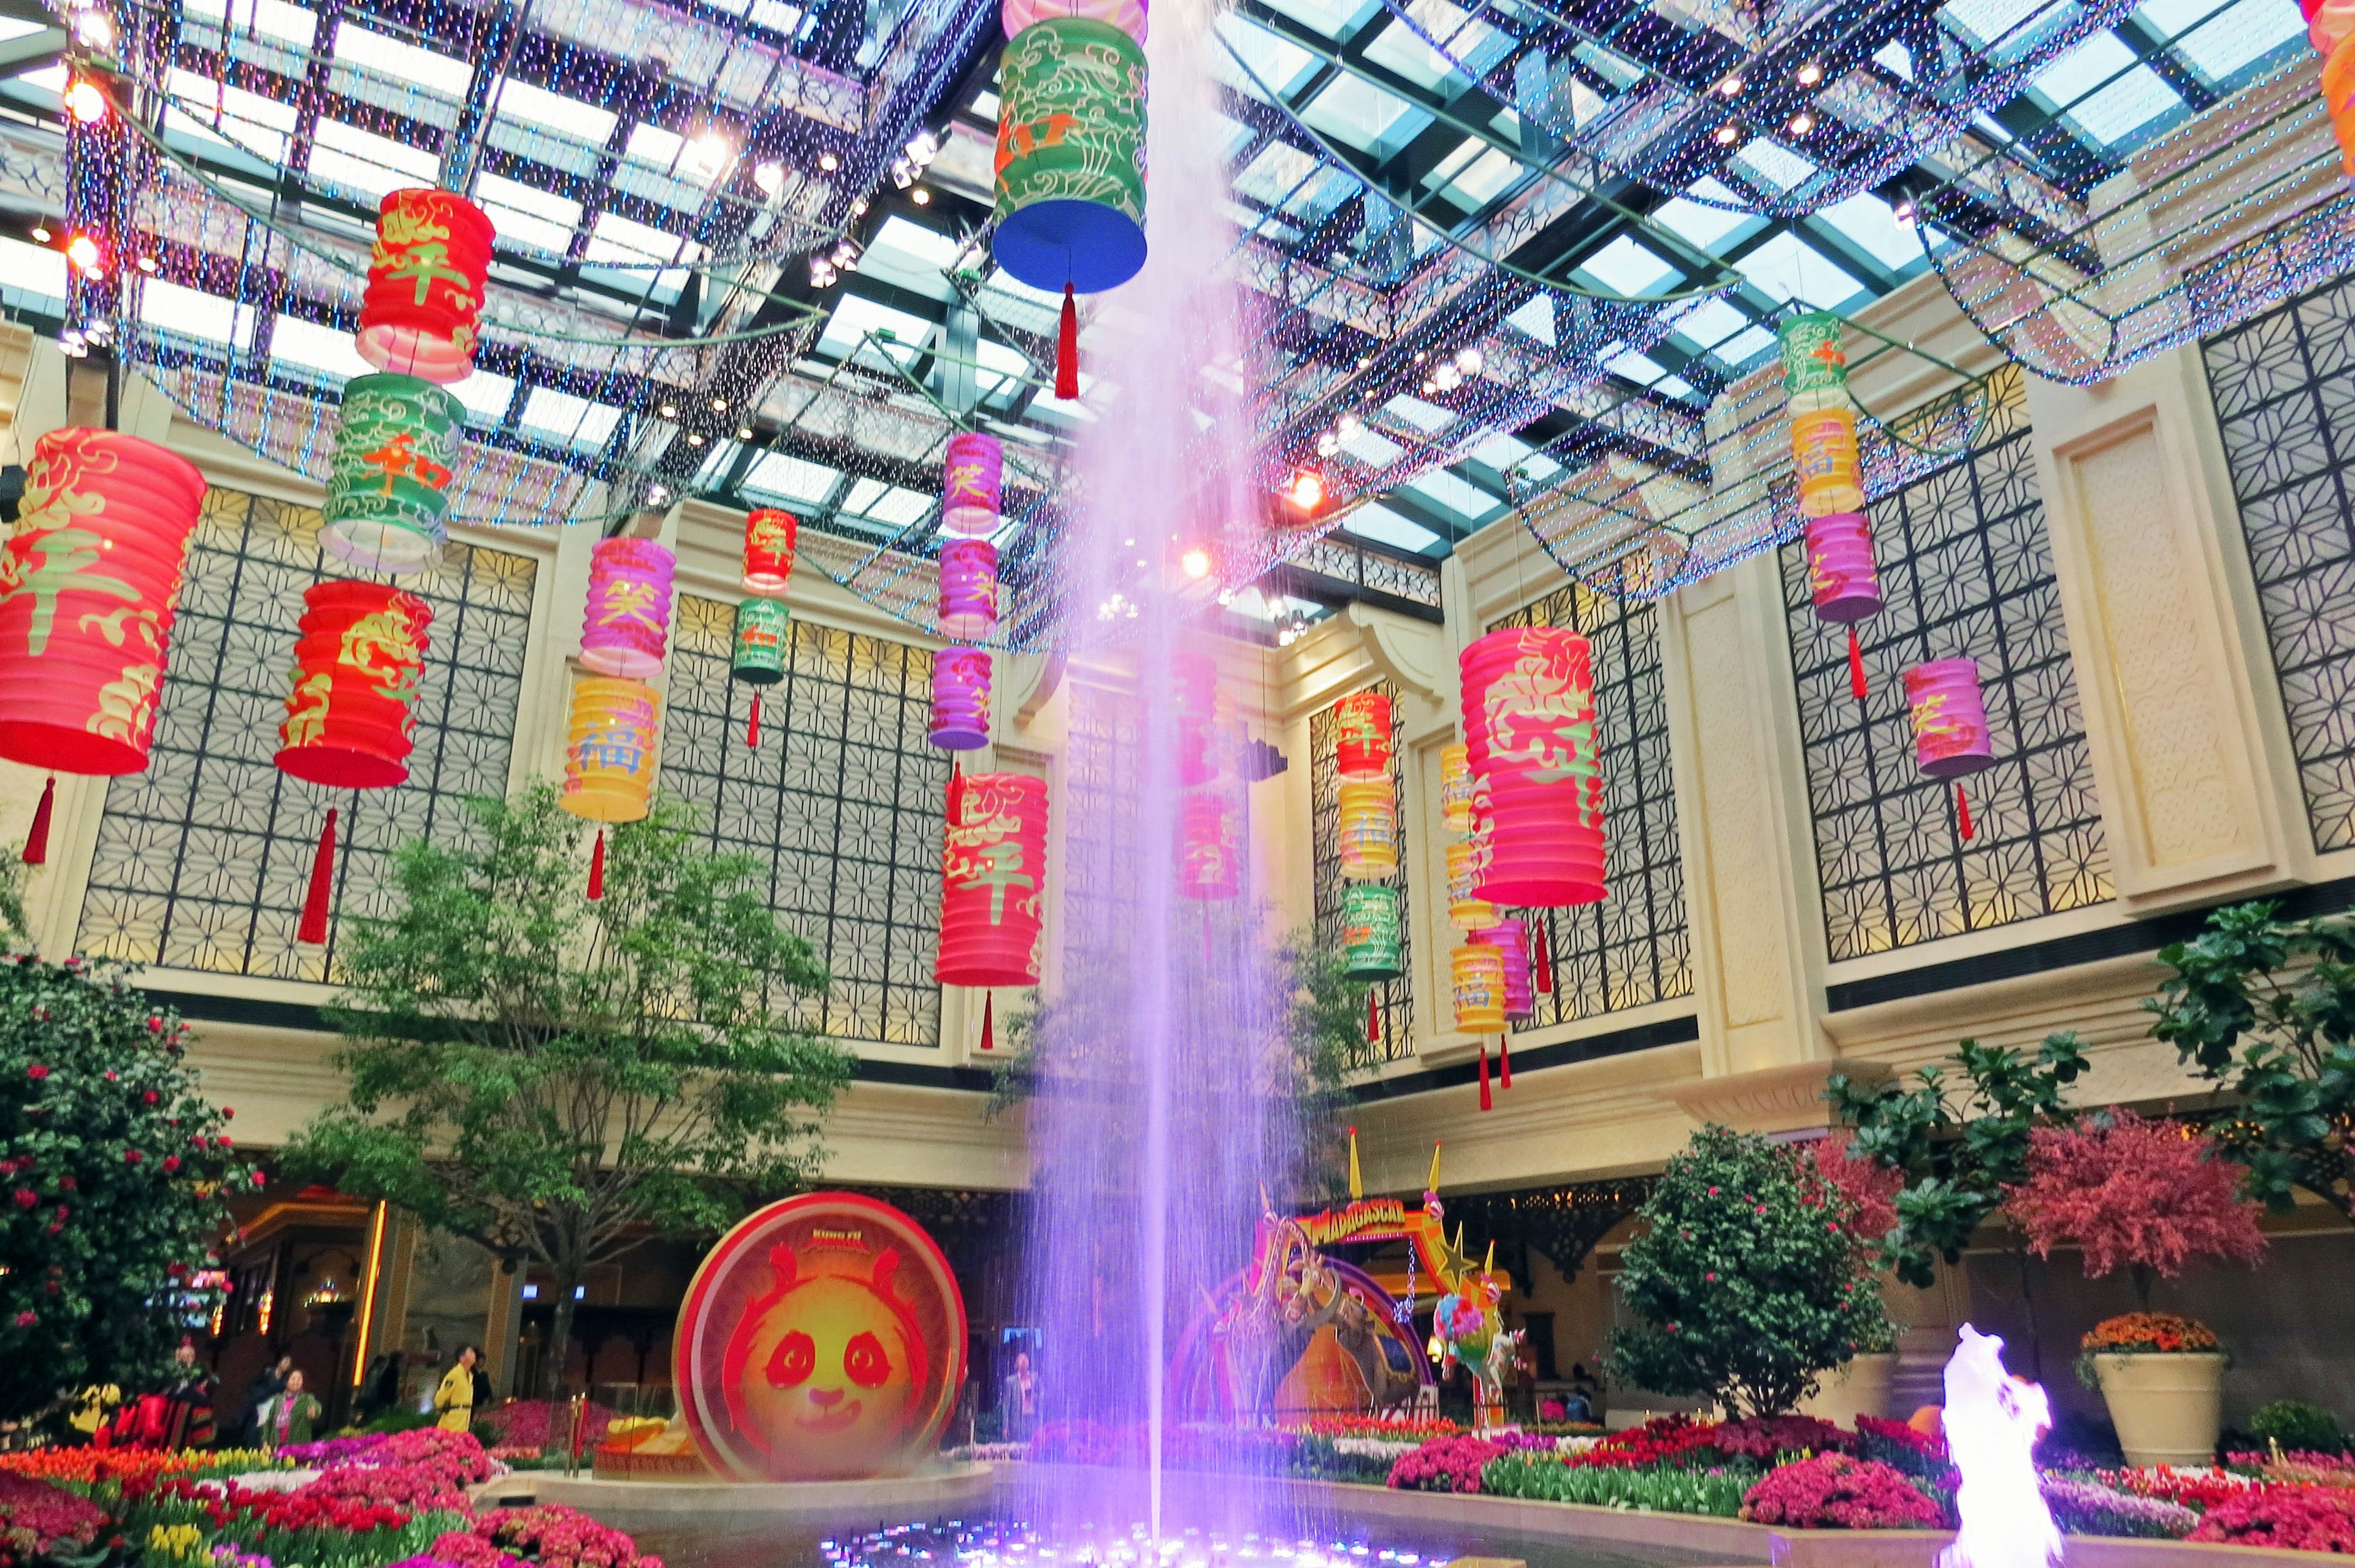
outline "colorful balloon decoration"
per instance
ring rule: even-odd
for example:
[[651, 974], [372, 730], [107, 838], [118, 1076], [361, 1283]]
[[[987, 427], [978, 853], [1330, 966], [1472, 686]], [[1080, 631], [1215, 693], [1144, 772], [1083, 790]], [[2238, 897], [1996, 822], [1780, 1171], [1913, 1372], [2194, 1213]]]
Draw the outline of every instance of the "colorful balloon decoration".
[[1959, 834], [1966, 842], [1976, 837], [1961, 778], [1993, 764], [1992, 738], [1984, 706], [1976, 660], [1965, 656], [1927, 662], [1904, 670], [1903, 677], [1918, 764], [1925, 774], [1940, 780], [1955, 780]]
[[602, 823], [636, 822], [647, 814], [655, 767], [660, 699], [651, 687], [633, 679], [591, 676], [575, 680], [570, 713], [570, 737], [560, 803], [569, 813]]
[[[0, 567], [0, 757], [52, 772], [110, 776], [139, 772], [147, 763], [188, 541], [201, 513], [207, 484], [194, 465], [158, 444], [110, 431], [71, 427], [47, 432], [35, 443], [18, 517]], [[46, 788], [27, 863], [45, 860], [45, 816], [53, 795]]]
[[984, 539], [954, 539], [943, 543], [939, 560], [938, 624], [943, 635], [968, 643], [985, 638], [995, 631], [998, 619], [998, 553], [996, 545]]
[[445, 545], [450, 488], [460, 459], [464, 408], [453, 394], [424, 379], [403, 374], [382, 373], [354, 378], [346, 383], [337, 416], [336, 447], [325, 485], [319, 545], [326, 554], [357, 568], [397, 574], [423, 570], [438, 561]]
[[977, 773], [952, 781], [952, 810], [944, 843], [942, 913], [934, 977], [942, 984], [981, 987], [1036, 985], [1038, 976], [1036, 951], [1042, 921], [1049, 799], [1046, 781], [1026, 774]]
[[964, 1386], [968, 1326], [957, 1282], [941, 1250], [913, 1220], [890, 1204], [861, 1195], [820, 1192], [786, 1199], [756, 1211], [728, 1232], [698, 1266], [679, 1311], [671, 1356], [682, 1424], [709, 1469], [724, 1477], [747, 1482], [842, 1481], [911, 1474], [933, 1461], [942, 1433]]
[[1461, 689], [1469, 758], [1475, 775], [1486, 784], [1489, 851], [1479, 895], [1497, 904], [1546, 907], [1599, 901], [1604, 895], [1604, 792], [1600, 763], [1589, 644], [1574, 629], [1533, 627], [1495, 631], [1473, 642], [1460, 656]]
[[1342, 919], [1345, 976], [1353, 981], [1378, 982], [1397, 978], [1403, 973], [1403, 953], [1398, 896], [1395, 889], [1378, 883], [1352, 883], [1344, 889]]
[[781, 596], [786, 592], [797, 546], [798, 518], [789, 511], [765, 507], [752, 509], [747, 517], [741, 585], [747, 593], [768, 597]]
[[602, 539], [593, 547], [580, 661], [584, 667], [602, 674], [644, 679], [659, 673], [663, 666], [671, 615], [675, 558], [671, 549], [651, 539], [623, 537]]
[[982, 538], [994, 534], [999, 526], [1002, 502], [1003, 449], [996, 438], [979, 432], [958, 432], [947, 439], [943, 477], [943, 531], [955, 537]]
[[940, 749], [961, 752], [979, 749], [989, 742], [992, 658], [988, 651], [951, 646], [938, 651], [932, 661], [930, 743]]
[[1842, 321], [1828, 313], [1808, 313], [1787, 320], [1779, 332], [1800, 509], [1808, 518], [1861, 510], [1865, 504], [1855, 409], [1848, 389]]
[[1090, 15], [1063, 14], [1054, 5], [1013, 34], [1001, 54], [999, 121], [995, 157], [995, 260], [1018, 280], [1048, 293], [1061, 290], [1064, 301], [1058, 343], [1055, 396], [1062, 400], [1079, 396], [1076, 292], [1097, 293], [1126, 282], [1142, 268], [1147, 251], [1145, 234], [1147, 69], [1144, 51], [1145, 7], [1139, 4], [1133, 16], [1119, 6], [1099, 20], [1095, 5], [1072, 6]]
[[1338, 853], [1341, 876], [1349, 881], [1381, 881], [1394, 876], [1398, 866], [1396, 797], [1393, 785], [1388, 778], [1347, 780], [1338, 785]]
[[1238, 804], [1231, 795], [1221, 789], [1204, 788], [1187, 791], [1180, 802], [1179, 896], [1194, 901], [1218, 901], [1236, 898], [1241, 891], [1241, 854]]
[[495, 237], [494, 226], [483, 210], [463, 196], [448, 190], [412, 187], [391, 192], [383, 197], [357, 324], [357, 351], [375, 368], [447, 386], [470, 375]]
[[1469, 832], [1473, 829], [1476, 781], [1471, 770], [1468, 746], [1459, 742], [1444, 746], [1441, 751], [1442, 776], [1442, 816], [1444, 826], [1457, 832]]

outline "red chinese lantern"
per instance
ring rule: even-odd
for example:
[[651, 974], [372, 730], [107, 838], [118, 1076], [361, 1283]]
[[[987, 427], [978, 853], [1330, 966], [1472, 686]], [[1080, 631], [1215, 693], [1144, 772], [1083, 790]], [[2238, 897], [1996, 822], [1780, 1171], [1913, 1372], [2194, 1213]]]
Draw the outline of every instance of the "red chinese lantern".
[[960, 774], [953, 784], [943, 857], [943, 897], [935, 977], [941, 984], [980, 987], [1034, 985], [1038, 980], [1036, 950], [1041, 927], [1049, 795], [1045, 780], [1019, 773]]
[[[129, 774], [146, 766], [187, 542], [201, 512], [206, 485], [197, 468], [160, 445], [113, 432], [77, 427], [47, 432], [36, 443], [16, 528], [0, 562], [0, 758], [54, 771], [90, 775]], [[37, 842], [27, 846], [27, 861], [41, 864], [47, 846]]]
[[756, 508], [748, 515], [745, 533], [741, 585], [747, 592], [773, 598], [786, 592], [796, 549], [798, 520], [793, 513], [774, 508]]
[[1185, 794], [1180, 809], [1181, 837], [1178, 891], [1186, 899], [1198, 901], [1225, 901], [1237, 897], [1241, 888], [1241, 854], [1235, 799], [1220, 789], [1195, 789]]
[[1391, 778], [1392, 769], [1393, 726], [1391, 699], [1384, 694], [1362, 690], [1341, 699], [1334, 705], [1337, 773], [1344, 779]]
[[[412, 732], [411, 704], [421, 682], [431, 610], [418, 596], [383, 584], [329, 581], [305, 590], [306, 612], [298, 624], [294, 677], [273, 763], [289, 776], [334, 788], [374, 789], [405, 783]], [[296, 935], [298, 943], [325, 943], [333, 889], [337, 812], [329, 808], [318, 840]]]
[[378, 368], [446, 385], [470, 375], [495, 237], [494, 226], [482, 209], [456, 192], [411, 187], [384, 196], [357, 325], [357, 347], [362, 357]]
[[1546, 907], [1599, 901], [1604, 897], [1604, 782], [1600, 767], [1589, 644], [1580, 633], [1565, 628], [1523, 628], [1492, 632], [1465, 648], [1460, 661], [1465, 727], [1472, 772], [1486, 784], [1489, 856], [1478, 895], [1501, 906]]

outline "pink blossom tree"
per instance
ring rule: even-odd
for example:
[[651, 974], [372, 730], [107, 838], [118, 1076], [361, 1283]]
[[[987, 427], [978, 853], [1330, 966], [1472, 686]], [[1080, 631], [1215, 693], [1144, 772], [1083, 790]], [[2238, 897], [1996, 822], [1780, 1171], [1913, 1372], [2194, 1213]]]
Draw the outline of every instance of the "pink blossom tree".
[[1849, 1201], [1856, 1211], [1850, 1226], [1854, 1233], [1877, 1247], [1897, 1223], [1896, 1197], [1904, 1186], [1904, 1172], [1871, 1157], [1859, 1157], [1851, 1149], [1854, 1134], [1842, 1129], [1806, 1147], [1817, 1172]]
[[2048, 1259], [2054, 1246], [2073, 1244], [2081, 1249], [2085, 1275], [2095, 1279], [2126, 1266], [2146, 1307], [2154, 1275], [2175, 1278], [2195, 1259], [2229, 1258], [2254, 1264], [2261, 1259], [2266, 1242], [2256, 1222], [2256, 1206], [2239, 1196], [2246, 1170], [2216, 1154], [2214, 1140], [2201, 1129], [2170, 1120], [2151, 1121], [2121, 1109], [2071, 1126], [2041, 1126], [2031, 1131], [2027, 1180], [2005, 1189], [2005, 1209], [2027, 1236], [2030, 1251]]

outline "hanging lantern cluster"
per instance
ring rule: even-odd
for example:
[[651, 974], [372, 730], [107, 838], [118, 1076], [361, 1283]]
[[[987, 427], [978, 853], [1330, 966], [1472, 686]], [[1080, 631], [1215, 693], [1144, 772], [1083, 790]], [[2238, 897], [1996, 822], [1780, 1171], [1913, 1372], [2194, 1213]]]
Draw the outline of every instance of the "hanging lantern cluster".
[[[988, 536], [998, 528], [1003, 455], [997, 441], [978, 432], [957, 432], [947, 441], [943, 484], [943, 541], [939, 554], [936, 621], [942, 635], [960, 643], [975, 643], [995, 635], [999, 618], [998, 554]], [[931, 744], [953, 752], [976, 751], [989, 743], [992, 656], [986, 650], [968, 645], [943, 648], [933, 660]]]
[[1066, 400], [1079, 397], [1076, 293], [1106, 291], [1135, 277], [1146, 261], [1146, 8], [1141, 0], [1008, 0], [1001, 13], [1008, 41], [1001, 57], [999, 116], [995, 155], [995, 259], [1015, 279], [1063, 299], [1054, 395]]
[[581, 663], [597, 675], [575, 681], [565, 783], [559, 802], [567, 812], [600, 823], [591, 851], [586, 896], [594, 901], [603, 896], [605, 842], [602, 824], [640, 821], [649, 811], [657, 751], [660, 699], [645, 680], [660, 673], [666, 653], [675, 572], [675, 554], [655, 540], [610, 537], [593, 546], [582, 633]]
[[1855, 625], [1883, 607], [1864, 503], [1853, 401], [1848, 388], [1842, 321], [1828, 313], [1809, 313], [1785, 322], [1779, 336], [1813, 605], [1818, 620], [1848, 626], [1848, 654], [1851, 688], [1856, 700], [1864, 701], [1870, 690]]
[[463, 427], [464, 407], [443, 389], [470, 376], [495, 234], [488, 217], [463, 195], [442, 189], [407, 188], [383, 197], [356, 335], [357, 352], [382, 374], [356, 378], [346, 385], [341, 407], [320, 541], [326, 553], [358, 568], [397, 574], [423, 571], [437, 561], [446, 540], [446, 518]]
[[[76, 427], [49, 432], [36, 441], [16, 522], [0, 566], [0, 757], [55, 773], [106, 776], [140, 772], [147, 763], [188, 542], [201, 512], [206, 483], [193, 464], [159, 445], [120, 432]], [[45, 785], [23, 856], [26, 864], [45, 864], [55, 777]]]
[[[1395, 727], [1392, 699], [1380, 691], [1363, 690], [1341, 698], [1333, 707], [1333, 727], [1337, 792], [1337, 861], [1344, 885], [1342, 918], [1345, 972], [1350, 979], [1374, 983], [1390, 981], [1404, 972], [1399, 892], [1391, 883], [1399, 868], [1399, 835], [1395, 771]], [[1379, 996], [1369, 987], [1367, 997], [1367, 1040], [1379, 1045], [1383, 1022]]]
[[761, 736], [762, 688], [783, 679], [790, 625], [790, 614], [784, 601], [796, 550], [798, 522], [794, 514], [776, 508], [755, 508], [747, 517], [740, 584], [747, 595], [737, 607], [730, 669], [731, 678], [753, 688], [746, 733], [747, 747], [758, 748]]
[[1049, 800], [1046, 781], [1019, 773], [979, 773], [952, 778], [943, 855], [942, 909], [934, 977], [943, 985], [984, 987], [1036, 985], [1038, 978], [1037, 947], [1042, 922]]
[[1925, 662], [1904, 670], [1903, 679], [1918, 766], [1932, 778], [1955, 781], [1955, 795], [1959, 837], [1967, 842], [1977, 836], [1961, 779], [1993, 764], [1992, 733], [1987, 717], [1976, 660], [1966, 656]]

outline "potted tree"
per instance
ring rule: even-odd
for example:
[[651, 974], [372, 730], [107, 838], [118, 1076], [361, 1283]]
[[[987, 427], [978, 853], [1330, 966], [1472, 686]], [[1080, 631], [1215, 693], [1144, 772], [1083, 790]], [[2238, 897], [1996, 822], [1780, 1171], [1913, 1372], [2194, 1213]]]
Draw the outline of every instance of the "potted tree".
[[2178, 1277], [2189, 1263], [2204, 1258], [2232, 1258], [2254, 1264], [2264, 1252], [2254, 1205], [2239, 1196], [2246, 1170], [2216, 1157], [2212, 1138], [2195, 1127], [2121, 1111], [2100, 1113], [2076, 1126], [2039, 1128], [2031, 1134], [2027, 1180], [2006, 1189], [2005, 1207], [2041, 1258], [2062, 1244], [2079, 1247], [2086, 1276], [2098, 1279], [2123, 1266], [2130, 1272], [2143, 1310], [2101, 1322], [2082, 1342], [2080, 1378], [2103, 1392], [2126, 1458], [2134, 1465], [2203, 1465], [2211, 1457], [2221, 1424], [2221, 1381], [2227, 1360], [2212, 1332], [2193, 1320], [2147, 1310], [2154, 1276]]

